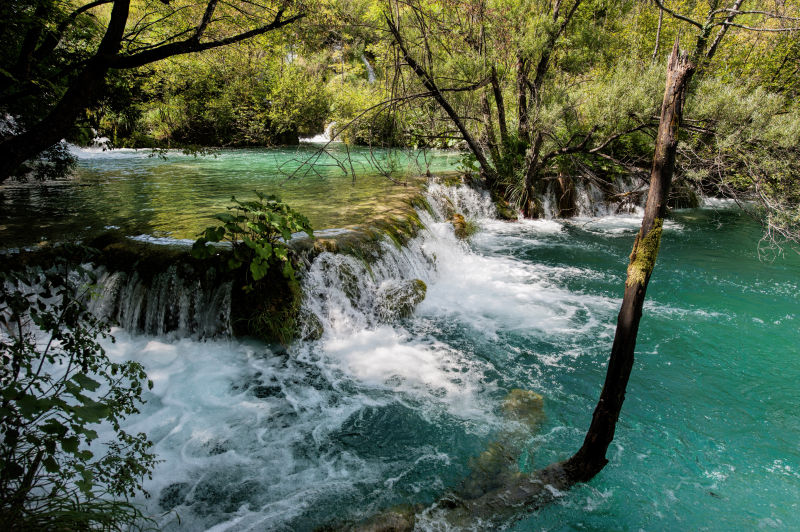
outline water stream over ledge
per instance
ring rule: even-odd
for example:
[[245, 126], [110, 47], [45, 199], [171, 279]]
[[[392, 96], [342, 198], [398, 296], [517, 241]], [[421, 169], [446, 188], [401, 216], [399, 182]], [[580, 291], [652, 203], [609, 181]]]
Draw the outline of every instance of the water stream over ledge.
[[[198, 340], [117, 332], [117, 343], [107, 345], [111, 356], [142, 361], [155, 384], [143, 413], [129, 421], [128, 430], [147, 431], [163, 461], [147, 486], [153, 498], [142, 501], [164, 530], [305, 530], [359, 521], [398, 504], [429, 504], [468, 479], [478, 455], [500, 436], [518, 431], [517, 422], [503, 415], [503, 401], [512, 389], [532, 390], [544, 396], [546, 419], [518, 453], [517, 466], [524, 472], [568, 456], [581, 442], [602, 383], [629, 252], [639, 222], [636, 215], [504, 223], [490, 218], [491, 205], [475, 191], [434, 186], [430, 192], [434, 213], [420, 213], [427, 228], [403, 250], [386, 242], [382, 260], [368, 267], [349, 256], [321, 254], [304, 281], [308, 308], [326, 325], [322, 338], [283, 349], [246, 339]], [[800, 260], [792, 255], [769, 264], [758, 261], [756, 247], [760, 230], [736, 211], [710, 208], [676, 212], [667, 225], [640, 332], [637, 360], [608, 467], [589, 484], [575, 488], [550, 506], [509, 526], [516, 530], [688, 530], [795, 529], [800, 527], [800, 393], [798, 312]], [[427, 296], [411, 317], [386, 321], [377, 310], [381, 291], [405, 278], [427, 282]], [[469, 242], [459, 241], [436, 207], [444, 196], [481, 227]], [[416, 524], [420, 530], [445, 530], [449, 525], [429, 515]]]
[[[602, 384], [628, 257], [640, 219], [634, 214], [616, 215], [592, 203], [598, 190], [578, 190], [581, 218], [508, 223], [493, 219], [489, 200], [474, 190], [433, 185], [427, 190], [433, 211], [419, 213], [427, 228], [403, 248], [384, 242], [381, 259], [368, 265], [350, 256], [323, 253], [305, 277], [306, 307], [325, 327], [321, 338], [282, 348], [253, 340], [225, 338], [228, 286], [202, 291], [169, 270], [155, 275], [146, 301], [136, 275], [108, 272], [102, 276], [108, 298], [95, 301], [99, 313], [107, 303], [127, 329], [116, 329], [117, 343], [106, 345], [112, 358], [141, 360], [156, 384], [141, 415], [128, 420], [127, 430], [148, 432], [162, 461], [146, 486], [153, 497], [139, 500], [164, 530], [306, 530], [357, 522], [398, 505], [426, 505], [474, 480], [481, 453], [514, 434], [514, 466], [523, 473], [568, 456], [581, 442]], [[508, 525], [515, 530], [794, 530], [800, 528], [800, 327], [800, 258], [790, 254], [771, 263], [757, 260], [758, 227], [734, 210], [721, 207], [678, 211], [666, 222], [660, 257], [649, 290], [637, 348], [637, 358], [608, 467], [588, 485], [578, 486], [548, 507]], [[166, 162], [127, 152], [98, 153], [80, 164], [90, 175], [68, 184], [4, 189], [3, 237], [13, 233], [12, 214], [42, 220], [32, 225], [50, 239], [79, 236], [117, 223], [126, 234], [189, 239], [205, 224], [204, 215], [222, 210], [231, 194], [244, 194], [274, 178], [264, 153], [246, 150], [198, 161], [173, 154]], [[384, 200], [398, 190], [383, 178], [353, 187], [334, 178], [292, 183], [280, 194], [324, 212], [316, 227], [345, 225], [376, 210], [374, 202], [348, 211], [341, 206], [377, 194]], [[545, 418], [535, 432], [524, 432], [503, 406], [515, 388], [543, 395]], [[414, 278], [427, 284], [427, 295], [411, 316], [403, 318], [382, 312], [386, 294]], [[445, 212], [450, 204], [480, 227], [468, 242], [457, 240]], [[424, 512], [416, 528], [445, 531], [453, 525]], [[16, 232], [36, 242], [40, 234]]]

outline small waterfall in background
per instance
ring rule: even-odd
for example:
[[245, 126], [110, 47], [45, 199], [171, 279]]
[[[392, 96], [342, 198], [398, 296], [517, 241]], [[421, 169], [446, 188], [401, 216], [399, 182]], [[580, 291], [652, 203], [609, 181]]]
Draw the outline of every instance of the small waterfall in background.
[[332, 142], [333, 129], [337, 123], [332, 122], [327, 124], [323, 133], [318, 134], [312, 137], [302, 138], [298, 140], [302, 143], [318, 143], [320, 144]]
[[[574, 191], [574, 216], [584, 218], [612, 216], [622, 214], [636, 214], [641, 212], [646, 198], [647, 187], [637, 178], [630, 176], [616, 178], [614, 182], [607, 184], [603, 188], [593, 181], [581, 179], [576, 180]], [[559, 201], [556, 183], [551, 181], [542, 197], [542, 206], [545, 219], [559, 218]]]
[[368, 60], [365, 54], [361, 54], [361, 59], [365, 66], [367, 71], [368, 79], [368, 83], [373, 84], [376, 78], [374, 70], [372, 66]]

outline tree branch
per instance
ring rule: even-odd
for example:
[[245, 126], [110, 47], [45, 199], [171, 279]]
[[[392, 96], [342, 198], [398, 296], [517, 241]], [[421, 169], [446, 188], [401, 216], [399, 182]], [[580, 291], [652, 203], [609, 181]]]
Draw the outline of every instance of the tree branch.
[[667, 8], [663, 4], [661, 0], [653, 0], [656, 5], [662, 10], [670, 15], [675, 18], [689, 23], [703, 30], [704, 25], [692, 19]]
[[110, 67], [119, 69], [128, 68], [134, 68], [173, 56], [203, 51], [239, 42], [283, 27], [293, 23], [305, 17], [307, 13], [301, 13], [286, 19], [281, 19], [285, 10], [281, 9], [276, 13], [275, 17], [271, 23], [261, 27], [229, 37], [213, 41], [200, 42], [196, 35], [182, 41], [166, 44], [159, 47], [125, 56], [118, 56], [111, 62]]

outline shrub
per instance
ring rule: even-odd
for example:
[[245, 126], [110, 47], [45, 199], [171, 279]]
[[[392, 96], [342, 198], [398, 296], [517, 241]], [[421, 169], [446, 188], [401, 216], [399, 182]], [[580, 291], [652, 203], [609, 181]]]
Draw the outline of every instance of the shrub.
[[[120, 427], [127, 416], [138, 412], [144, 385], [152, 386], [140, 364], [131, 361], [119, 363], [111, 362], [97, 339], [109, 337], [109, 326], [92, 315], [84, 303], [90, 286], [79, 279], [86, 279], [89, 272], [70, 271], [65, 263], [47, 270], [29, 268], [22, 272], [0, 272], [0, 385], [0, 528], [7, 530], [120, 530], [138, 526], [147, 521], [129, 498], [141, 490], [144, 477], [149, 476], [156, 462], [145, 434], [129, 434]], [[101, 424], [112, 429], [114, 439], [98, 449], [98, 429]]]

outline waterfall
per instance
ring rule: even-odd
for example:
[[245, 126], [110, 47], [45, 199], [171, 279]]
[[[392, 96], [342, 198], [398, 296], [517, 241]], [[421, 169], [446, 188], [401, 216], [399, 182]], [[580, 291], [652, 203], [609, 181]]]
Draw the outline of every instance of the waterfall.
[[325, 128], [323, 133], [318, 134], [311, 137], [301, 138], [298, 140], [302, 143], [327, 143], [332, 142], [333, 129], [337, 123], [331, 121]]
[[156, 335], [172, 334], [178, 337], [210, 337], [230, 333], [231, 284], [227, 281], [216, 284], [211, 274], [205, 283], [194, 277], [194, 273], [187, 268], [172, 265], [165, 271], [156, 274], [148, 281], [137, 272], [107, 271], [101, 268], [98, 275], [99, 295], [90, 301], [90, 310], [97, 315], [119, 325], [129, 332]]
[[[645, 201], [647, 188], [639, 179], [631, 176], [617, 178], [602, 188], [596, 182], [579, 178], [575, 179], [575, 189], [574, 193], [575, 203], [575, 216], [583, 218], [600, 217], [641, 212]], [[546, 219], [559, 218], [559, 205], [557, 187], [553, 181], [547, 187], [541, 198], [543, 212]]]
[[373, 84], [376, 78], [374, 70], [372, 66], [365, 55], [366, 54], [362, 54], [361, 59], [365, 66], [367, 71], [368, 79], [368, 83]]
[[449, 187], [436, 183], [430, 183], [426, 196], [431, 211], [419, 209], [418, 214], [424, 226], [420, 234], [401, 248], [387, 238], [381, 244], [377, 259], [368, 262], [346, 254], [323, 253], [315, 259], [305, 277], [303, 286], [305, 296], [304, 311], [315, 316], [314, 323], [321, 323], [327, 334], [340, 335], [379, 325], [396, 317], [386, 310], [394, 304], [402, 306], [403, 298], [413, 296], [415, 287], [409, 283], [414, 281], [431, 282], [437, 275], [438, 261], [463, 249], [464, 244], [456, 239], [452, 225], [447, 220], [451, 212], [457, 212], [469, 219], [492, 218], [495, 214], [495, 208], [488, 193], [465, 186]]

